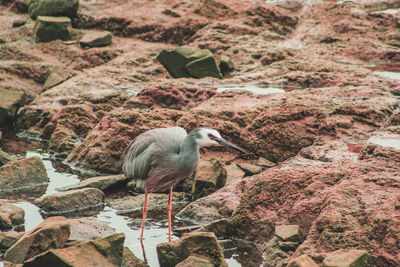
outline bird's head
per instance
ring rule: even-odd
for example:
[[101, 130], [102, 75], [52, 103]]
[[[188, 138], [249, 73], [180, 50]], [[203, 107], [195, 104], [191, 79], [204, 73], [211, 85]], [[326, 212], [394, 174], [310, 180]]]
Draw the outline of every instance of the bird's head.
[[200, 147], [217, 146], [226, 145], [231, 147], [244, 153], [248, 153], [246, 151], [239, 147], [229, 142], [223, 138], [222, 138], [220, 134], [217, 130], [207, 127], [201, 127], [196, 130], [198, 130], [198, 134], [196, 140], [197, 145]]

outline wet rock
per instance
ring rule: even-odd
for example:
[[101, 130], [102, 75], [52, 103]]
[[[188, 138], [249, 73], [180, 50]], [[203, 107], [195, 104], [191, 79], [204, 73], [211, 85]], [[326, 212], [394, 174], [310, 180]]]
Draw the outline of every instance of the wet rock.
[[328, 255], [324, 260], [322, 264], [323, 267], [334, 267], [338, 266], [349, 267], [371, 267], [376, 266], [372, 258], [369, 253], [365, 250], [349, 249], [340, 249]]
[[7, 231], [5, 232], [0, 232], [0, 251], [4, 251], [8, 249], [12, 246], [21, 238], [24, 233], [15, 231]]
[[246, 183], [246, 180], [242, 180], [228, 186], [226, 186], [215, 192], [207, 196], [197, 200], [193, 202], [188, 205], [177, 214], [177, 217], [181, 218], [181, 219], [193, 224], [206, 224], [211, 222], [217, 220], [230, 217], [239, 205], [240, 200], [243, 193], [242, 189]]
[[[130, 196], [118, 199], [110, 199], [106, 201], [109, 206], [113, 208], [117, 209], [119, 214], [128, 214], [134, 217], [141, 216], [144, 199], [144, 194], [136, 196]], [[165, 218], [167, 203], [168, 205], [168, 194], [148, 193], [148, 199], [149, 217], [156, 217], [160, 214]], [[189, 201], [188, 197], [186, 193], [178, 192], [173, 192], [172, 201], [173, 211], [176, 212], [182, 209]]]
[[69, 78], [70, 74], [70, 73], [67, 69], [62, 66], [57, 66], [53, 68], [45, 82], [42, 89], [47, 90], [63, 82]]
[[216, 237], [214, 233], [200, 232], [192, 233], [184, 234], [181, 239], [175, 241], [163, 243], [157, 245], [157, 251], [159, 262], [161, 267], [168, 266], [175, 266], [184, 260], [188, 257], [192, 255], [200, 255], [207, 258], [214, 266], [227, 266], [224, 259], [223, 255], [222, 250], [217, 241]]
[[192, 201], [200, 198], [210, 194], [210, 193], [214, 192], [218, 189], [222, 188], [226, 182], [227, 174], [226, 170], [223, 165], [218, 159], [213, 158], [209, 160], [201, 160], [196, 170], [192, 187]]
[[51, 249], [48, 251], [39, 255], [32, 259], [24, 263], [24, 266], [30, 267], [47, 266], [72, 266], [76, 267], [97, 266], [121, 266], [123, 259], [123, 255], [125, 235], [121, 233], [119, 234], [115, 234], [105, 238], [91, 241], [71, 247], [59, 249]]
[[24, 106], [25, 103], [27, 98], [26, 97], [25, 93], [21, 90], [22, 91], [16, 90], [10, 90], [6, 88], [0, 87], [0, 95], [2, 96], [0, 100], [0, 127], [3, 127], [8, 126], [8, 127], [12, 126], [14, 120], [20, 107]]
[[190, 267], [194, 266], [205, 267], [211, 267], [216, 266], [210, 262], [207, 258], [203, 258], [199, 256], [189, 256], [183, 261], [177, 264], [176, 267]]
[[237, 166], [242, 169], [245, 173], [245, 175], [249, 176], [257, 174], [261, 172], [262, 172], [263, 168], [259, 166], [247, 163], [237, 163]]
[[12, 247], [7, 250], [4, 256], [4, 259], [13, 263], [22, 263], [27, 260], [51, 248], [59, 248], [63, 247], [68, 238], [70, 234], [70, 226], [67, 220], [63, 217], [52, 217], [45, 220], [40, 224], [36, 227], [30, 231], [26, 232]]
[[63, 0], [31, 0], [29, 4], [29, 8], [28, 12], [32, 19], [36, 19], [39, 16], [66, 16], [71, 18], [76, 16], [77, 11], [79, 6], [79, 0], [69, 0], [71, 1]]
[[42, 193], [46, 190], [47, 184], [49, 180], [45, 167], [42, 161], [39, 157], [31, 157], [23, 159], [12, 161], [0, 167], [0, 196], [6, 196], [15, 195], [15, 193]]
[[36, 42], [48, 42], [59, 39], [66, 41], [72, 39], [71, 32], [71, 22], [70, 18], [66, 17], [56, 17], [42, 16], [38, 16], [36, 20], [34, 31], [34, 37]]
[[149, 267], [149, 265], [142, 260], [136, 257], [130, 249], [126, 247], [124, 247], [123, 256], [123, 260], [121, 266], [122, 267], [129, 267], [133, 266], [138, 267]]
[[194, 51], [183, 47], [179, 47], [174, 49], [161, 51], [157, 58], [160, 62], [168, 71], [171, 76], [175, 78], [183, 78], [188, 77], [200, 78], [209, 77], [222, 78], [219, 68], [217, 65], [214, 55], [210, 51], [205, 49], [201, 50]]
[[102, 191], [105, 191], [117, 188], [120, 188], [124, 186], [128, 181], [124, 174], [120, 174], [122, 175], [102, 176], [89, 178], [84, 180], [77, 184], [75, 184], [61, 188], [56, 189], [59, 191], [65, 191], [86, 188], [96, 188]]
[[234, 70], [234, 65], [232, 60], [229, 56], [225, 55], [221, 55], [219, 66], [220, 69], [223, 74], [231, 72]]
[[69, 237], [68, 242], [73, 242], [82, 241], [86, 242], [92, 240], [104, 238], [111, 235], [115, 233], [115, 229], [108, 225], [107, 223], [88, 218], [78, 218], [76, 219], [67, 219], [70, 225], [71, 233]]
[[[12, 161], [12, 156], [0, 149], [0, 167], [9, 162]], [[1, 133], [0, 135], [0, 140], [1, 138]]]
[[99, 47], [106, 46], [112, 43], [112, 36], [111, 32], [104, 31], [102, 32], [90, 32], [86, 34], [81, 38], [79, 42], [82, 47]]
[[221, 220], [217, 220], [205, 225], [202, 226], [196, 231], [201, 232], [212, 232], [218, 237], [224, 237], [231, 236], [232, 232], [232, 229], [230, 229], [230, 223], [228, 219], [219, 219]]
[[94, 209], [103, 208], [103, 203], [104, 193], [98, 189], [94, 188], [85, 188], [83, 189], [79, 189], [63, 192], [56, 193], [51, 195], [46, 195], [39, 198], [34, 201], [34, 204], [40, 207], [43, 213], [47, 215], [55, 215], [64, 214], [68, 215]]
[[289, 261], [287, 266], [290, 267], [318, 267], [319, 265], [314, 262], [308, 255], [304, 254], [300, 256], [293, 259]]
[[275, 227], [275, 234], [276, 236], [284, 241], [288, 241], [299, 242], [301, 241], [301, 238], [300, 229], [298, 225], [278, 225], [276, 226]]
[[5, 230], [11, 230], [15, 228], [17, 228], [24, 224], [24, 219], [25, 213], [23, 209], [15, 205], [4, 200], [0, 200], [0, 230], [4, 231]]

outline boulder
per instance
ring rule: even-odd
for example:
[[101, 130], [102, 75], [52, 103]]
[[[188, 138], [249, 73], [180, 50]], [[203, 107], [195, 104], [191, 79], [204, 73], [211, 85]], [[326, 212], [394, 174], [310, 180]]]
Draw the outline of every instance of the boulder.
[[82, 47], [99, 47], [106, 46], [112, 43], [112, 36], [111, 32], [105, 31], [101, 32], [91, 32], [87, 33], [81, 38], [79, 42]]
[[373, 267], [378, 266], [374, 262], [368, 251], [364, 250], [354, 249], [340, 249], [333, 252], [326, 257], [323, 262], [322, 267]]
[[79, 189], [42, 196], [34, 201], [34, 204], [40, 207], [45, 215], [53, 215], [68, 214], [68, 215], [95, 209], [96, 210], [100, 208], [102, 209], [104, 205], [103, 203], [104, 193], [98, 189], [94, 188], [85, 188], [83, 189]]
[[282, 240], [285, 241], [300, 242], [301, 240], [301, 238], [300, 229], [298, 225], [276, 225], [275, 228], [275, 235]]
[[197, 232], [193, 233], [188, 233], [183, 235], [179, 240], [163, 243], [157, 245], [157, 251], [159, 262], [161, 267], [175, 266], [190, 256], [200, 256], [204, 257], [214, 265], [212, 266], [228, 266], [225, 262], [222, 250], [217, 241], [216, 237], [214, 233], [204, 232]]
[[16, 227], [23, 225], [25, 220], [24, 219], [25, 213], [23, 209], [13, 204], [6, 201], [0, 199], [0, 230], [4, 231], [5, 230], [10, 230]]
[[69, 78], [70, 74], [70, 73], [67, 69], [62, 66], [55, 66], [51, 71], [43, 86], [43, 90], [47, 90], [63, 82]]
[[1, 94], [0, 103], [0, 127], [2, 128], [6, 126], [12, 126], [13, 121], [17, 114], [19, 108], [23, 106], [28, 99], [23, 91], [6, 89], [7, 88], [0, 87], [0, 96]]
[[318, 267], [319, 265], [312, 260], [308, 255], [304, 254], [302, 255], [297, 257], [289, 261], [287, 267]]
[[72, 18], [76, 16], [78, 10], [79, 4], [79, 0], [31, 0], [29, 4], [28, 11], [32, 19], [36, 19], [39, 16], [66, 16]]
[[71, 32], [72, 27], [71, 24], [71, 19], [67, 17], [57, 17], [41, 16], [37, 16], [36, 23], [34, 29], [34, 37], [36, 42], [48, 42], [59, 39], [66, 41], [67, 40], [71, 40], [72, 37]]
[[161, 64], [165, 67], [171, 76], [175, 78], [188, 78], [192, 77], [199, 78], [209, 77], [222, 78], [219, 68], [217, 65], [215, 58], [211, 51], [206, 49], [194, 51], [183, 47], [179, 47], [174, 49], [161, 51], [157, 58]]
[[15, 231], [7, 231], [5, 232], [0, 232], [0, 251], [4, 251], [8, 249], [12, 246], [21, 238], [24, 233]]
[[86, 188], [96, 188], [102, 191], [106, 191], [111, 189], [123, 187], [128, 181], [124, 174], [119, 175], [103, 176], [89, 178], [84, 180], [77, 184], [76, 184], [56, 189], [59, 191], [65, 191]]
[[27, 260], [51, 248], [59, 248], [63, 247], [65, 243], [68, 239], [70, 234], [70, 226], [68, 222], [65, 218], [60, 216], [61, 217], [52, 217], [45, 220], [40, 224], [36, 227], [30, 231], [26, 232], [14, 245], [7, 250], [4, 256], [4, 260], [14, 263], [22, 263]]
[[24, 266], [28, 267], [51, 266], [69, 266], [76, 267], [99, 266], [121, 266], [123, 260], [123, 256], [125, 235], [122, 233], [118, 234], [115, 234], [102, 239], [98, 239], [74, 246], [60, 249], [53, 249], [41, 254], [30, 260], [25, 262]]
[[35, 156], [23, 159], [17, 160], [12, 161], [0, 167], [0, 196], [8, 196], [13, 195], [14, 197], [16, 193], [22, 193], [27, 194], [31, 193], [38, 194], [43, 194], [47, 187], [49, 180], [46, 169], [41, 159]]
[[217, 159], [213, 158], [209, 160], [201, 160], [196, 170], [192, 187], [192, 201], [202, 197], [210, 194], [221, 188], [225, 185], [227, 176], [227, 172], [222, 163]]
[[85, 242], [93, 240], [98, 239], [104, 238], [111, 235], [115, 233], [115, 229], [110, 226], [104, 222], [100, 222], [94, 219], [90, 218], [77, 218], [75, 219], [69, 219], [68, 221], [70, 225], [71, 233], [69, 237], [68, 242], [78, 242], [82, 241]]
[[210, 262], [207, 258], [205, 258], [198, 256], [190, 256], [183, 261], [177, 264], [176, 267], [195, 267], [193, 266], [200, 267], [214, 267], [215, 265]]

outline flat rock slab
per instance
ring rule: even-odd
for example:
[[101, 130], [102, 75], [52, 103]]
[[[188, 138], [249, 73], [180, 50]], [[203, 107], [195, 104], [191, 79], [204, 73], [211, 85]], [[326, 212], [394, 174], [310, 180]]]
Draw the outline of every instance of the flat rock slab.
[[58, 40], [58, 39], [66, 41], [67, 40], [71, 40], [72, 37], [71, 32], [72, 28], [71, 23], [71, 19], [67, 17], [57, 17], [41, 16], [37, 16], [36, 23], [34, 29], [34, 37], [36, 42], [49, 42], [54, 40]]
[[111, 227], [105, 222], [100, 222], [94, 219], [88, 218], [79, 218], [75, 219], [69, 219], [68, 221], [70, 225], [71, 231], [70, 237], [69, 237], [68, 241], [83, 241], [85, 242], [98, 239], [104, 238], [113, 234], [115, 234], [115, 229]]
[[39, 266], [72, 266], [76, 267], [99, 266], [121, 266], [123, 258], [123, 255], [125, 235], [121, 233], [122, 234], [115, 234], [108, 237], [87, 242], [79, 245], [61, 249], [52, 249], [24, 263], [24, 266], [28, 267]]
[[102, 176], [89, 178], [80, 182], [80, 183], [56, 189], [60, 191], [65, 191], [86, 188], [96, 188], [100, 190], [105, 191], [115, 188], [124, 186], [128, 181], [128, 180], [123, 174], [121, 175]]
[[178, 267], [195, 267], [193, 266], [202, 267], [214, 267], [215, 265], [210, 262], [207, 258], [204, 258], [200, 256], [190, 256], [175, 266]]
[[103, 32], [90, 32], [85, 34], [80, 40], [80, 45], [83, 47], [99, 47], [106, 46], [112, 43], [112, 36], [111, 32], [105, 31], [101, 31]]
[[36, 19], [38, 15], [39, 16], [62, 16], [73, 17], [76, 15], [79, 5], [79, 0], [31, 0], [29, 3], [29, 7], [28, 12], [32, 19]]
[[247, 163], [238, 163], [237, 166], [243, 170], [247, 176], [249, 176], [257, 174], [263, 171], [263, 168], [260, 166]]
[[0, 96], [1, 94], [0, 103], [0, 127], [9, 126], [11, 126], [13, 120], [17, 114], [18, 109], [24, 105], [27, 99], [25, 93], [21, 90], [22, 91], [16, 90], [12, 90], [0, 87]]
[[297, 225], [278, 225], [276, 226], [275, 227], [275, 234], [276, 236], [284, 241], [287, 241], [300, 242], [301, 238], [300, 231], [300, 227]]
[[99, 207], [103, 208], [103, 202], [104, 194], [101, 190], [94, 188], [83, 188], [85, 189], [80, 189], [57, 193], [50, 195], [43, 196], [35, 200], [34, 204], [40, 207], [45, 215], [66, 214], [72, 214], [92, 209], [98, 209]]
[[39, 254], [45, 251], [50, 248], [60, 248], [64, 246], [69, 237], [70, 233], [70, 225], [67, 219], [64, 217], [58, 216], [60, 217], [52, 217], [45, 220], [40, 224], [32, 230], [27, 232], [10, 248], [5, 252], [4, 259], [13, 263], [22, 263], [30, 258]]
[[16, 227], [20, 226], [24, 224], [24, 219], [25, 213], [23, 209], [13, 204], [3, 200], [0, 200], [0, 230], [10, 230]]
[[69, 70], [68, 70], [62, 66], [57, 66], [53, 68], [48, 77], [46, 80], [45, 84], [43, 85], [43, 89], [46, 90], [47, 90], [63, 82], [69, 78], [70, 74]]
[[324, 259], [322, 266], [325, 267], [372, 267], [377, 266], [373, 262], [372, 258], [366, 250], [350, 249], [341, 249], [331, 253], [331, 254]]

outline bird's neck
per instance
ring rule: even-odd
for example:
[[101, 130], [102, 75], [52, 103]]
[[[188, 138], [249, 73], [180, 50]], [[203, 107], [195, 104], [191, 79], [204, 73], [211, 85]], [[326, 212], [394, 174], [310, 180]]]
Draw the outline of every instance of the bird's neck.
[[179, 155], [179, 162], [186, 167], [190, 168], [194, 170], [197, 166], [198, 163], [200, 159], [199, 147], [195, 139], [195, 136], [193, 136], [189, 134], [185, 139], [181, 146], [181, 149]]

